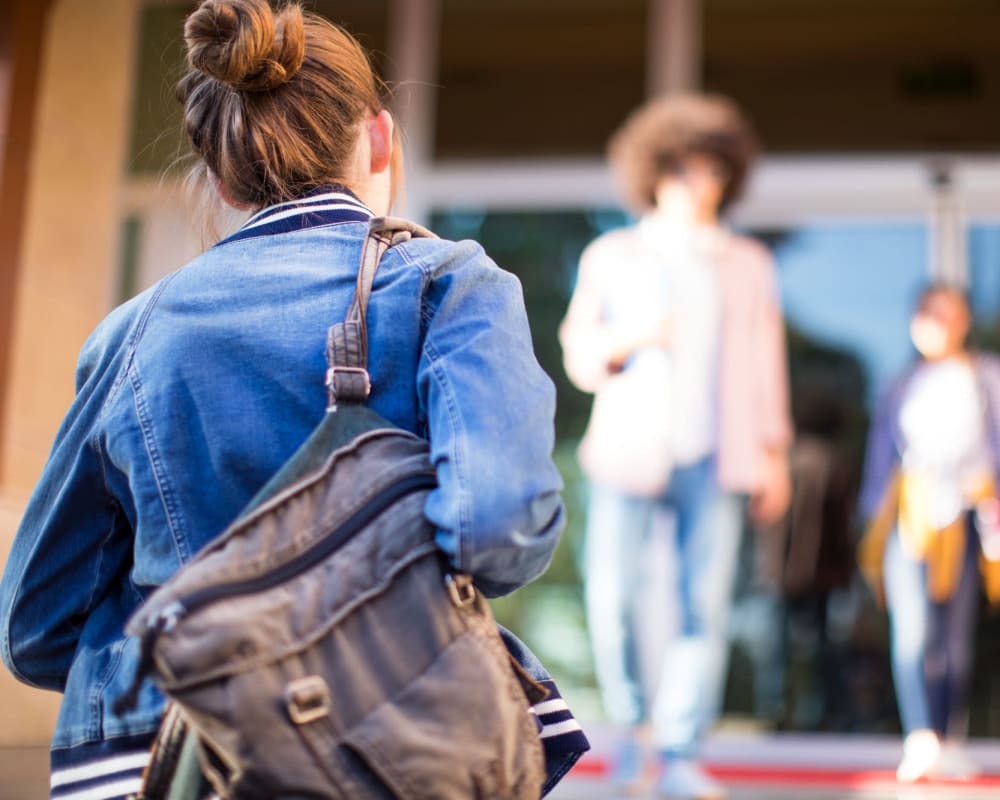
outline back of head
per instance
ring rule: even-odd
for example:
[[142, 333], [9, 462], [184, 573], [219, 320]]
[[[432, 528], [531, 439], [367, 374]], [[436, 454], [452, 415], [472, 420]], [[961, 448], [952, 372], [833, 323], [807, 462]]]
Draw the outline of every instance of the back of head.
[[177, 95], [184, 106], [184, 126], [194, 151], [201, 161], [196, 171], [212, 170], [230, 201], [253, 209], [299, 197], [314, 187], [333, 182], [351, 184], [353, 152], [364, 120], [382, 109], [387, 94], [385, 85], [377, 78], [363, 49], [349, 33], [292, 2], [275, 11], [267, 0], [204, 0], [187, 19], [184, 31], [189, 69], [178, 85]]

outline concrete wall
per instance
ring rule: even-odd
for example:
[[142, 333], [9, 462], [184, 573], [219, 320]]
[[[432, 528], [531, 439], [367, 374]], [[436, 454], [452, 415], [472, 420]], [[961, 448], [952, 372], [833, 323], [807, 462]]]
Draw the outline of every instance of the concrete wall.
[[[5, 559], [25, 501], [42, 468], [55, 433], [73, 395], [73, 377], [77, 354], [86, 336], [110, 307], [118, 257], [122, 179], [132, 78], [138, 0], [57, 0], [51, 9], [42, 60], [21, 259], [16, 290], [12, 340], [0, 458], [0, 559]], [[39, 744], [49, 739], [59, 697], [22, 687], [0, 669], [0, 745]]]

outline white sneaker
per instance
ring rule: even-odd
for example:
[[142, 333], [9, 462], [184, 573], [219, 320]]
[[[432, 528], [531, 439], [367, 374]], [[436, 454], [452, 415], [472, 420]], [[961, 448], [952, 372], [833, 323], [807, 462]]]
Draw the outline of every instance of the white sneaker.
[[960, 742], [946, 739], [942, 744], [940, 754], [930, 772], [933, 776], [953, 780], [971, 780], [979, 776], [982, 772], [981, 768], [967, 753]]
[[903, 746], [903, 757], [897, 769], [897, 780], [904, 783], [913, 783], [930, 774], [939, 760], [941, 749], [940, 739], [934, 731], [929, 729], [921, 729], [912, 732], [906, 736]]
[[659, 796], [671, 800], [725, 800], [728, 794], [724, 787], [709, 776], [695, 761], [687, 759], [669, 760], [657, 787]]

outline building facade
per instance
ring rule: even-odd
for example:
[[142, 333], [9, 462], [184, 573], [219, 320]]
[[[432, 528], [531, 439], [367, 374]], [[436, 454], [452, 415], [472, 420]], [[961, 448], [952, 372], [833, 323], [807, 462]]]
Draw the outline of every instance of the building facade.
[[[699, 88], [732, 95], [744, 106], [760, 131], [767, 151], [732, 223], [760, 235], [775, 248], [789, 323], [809, 338], [848, 353], [861, 364], [866, 401], [910, 357], [905, 324], [913, 294], [927, 279], [944, 278], [970, 286], [981, 326], [995, 326], [1000, 309], [1000, 21], [1000, 6], [988, 0], [317, 0], [306, 5], [357, 32], [397, 91], [393, 109], [405, 133], [407, 188], [403, 212], [452, 236], [474, 235], [524, 282], [540, 356], [560, 383], [560, 435], [571, 443], [586, 416], [586, 400], [563, 384], [554, 332], [572, 287], [576, 258], [588, 239], [623, 220], [602, 156], [605, 140], [631, 108], [655, 93]], [[76, 355], [88, 332], [114, 305], [181, 265], [206, 244], [180, 190], [183, 151], [171, 86], [180, 72], [182, 22], [192, 3], [173, 0], [11, 0], [0, 9], [0, 543], [2, 559], [70, 398]], [[57, 698], [20, 687], [0, 674], [0, 745], [45, 741]]]

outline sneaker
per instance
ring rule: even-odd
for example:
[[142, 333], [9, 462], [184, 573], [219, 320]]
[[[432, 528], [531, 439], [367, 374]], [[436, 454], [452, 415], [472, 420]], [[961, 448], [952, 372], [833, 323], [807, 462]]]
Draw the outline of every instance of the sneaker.
[[623, 740], [619, 745], [615, 755], [611, 773], [611, 781], [619, 793], [631, 795], [641, 793], [646, 789], [645, 778], [645, 771], [647, 747], [640, 733], [633, 733]]
[[964, 781], [971, 780], [979, 776], [982, 772], [981, 768], [967, 753], [960, 742], [946, 739], [941, 746], [940, 755], [930, 771], [933, 777]]
[[940, 739], [934, 731], [929, 729], [921, 729], [912, 732], [906, 736], [903, 746], [903, 757], [897, 769], [897, 780], [904, 783], [913, 783], [930, 774], [939, 760], [941, 749]]
[[669, 760], [657, 787], [659, 797], [671, 800], [725, 800], [728, 794], [724, 787], [709, 776], [695, 761], [688, 759]]

